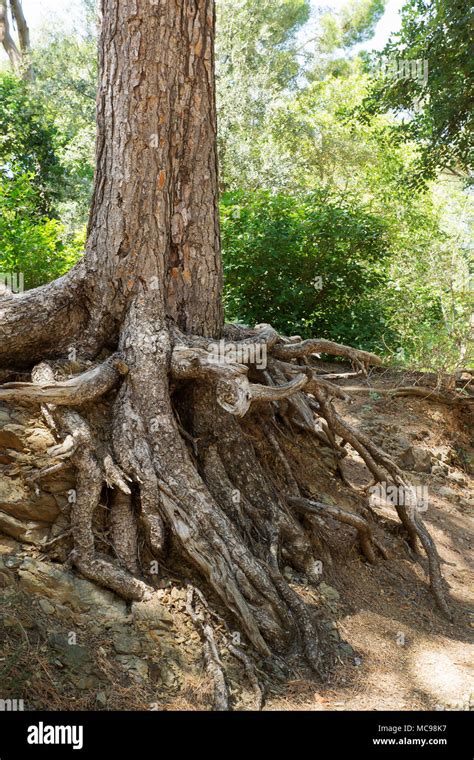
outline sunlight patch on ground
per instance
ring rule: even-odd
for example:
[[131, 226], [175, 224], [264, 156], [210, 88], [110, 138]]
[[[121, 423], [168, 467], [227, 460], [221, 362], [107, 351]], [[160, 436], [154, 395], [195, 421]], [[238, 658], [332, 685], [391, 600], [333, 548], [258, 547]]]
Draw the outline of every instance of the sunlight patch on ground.
[[[459, 699], [464, 695], [474, 690], [474, 674], [466, 654], [466, 644], [458, 643], [445, 645], [442, 651], [437, 649], [421, 647], [413, 653], [413, 673], [421, 688], [440, 701]], [[474, 662], [473, 656], [471, 662]]]

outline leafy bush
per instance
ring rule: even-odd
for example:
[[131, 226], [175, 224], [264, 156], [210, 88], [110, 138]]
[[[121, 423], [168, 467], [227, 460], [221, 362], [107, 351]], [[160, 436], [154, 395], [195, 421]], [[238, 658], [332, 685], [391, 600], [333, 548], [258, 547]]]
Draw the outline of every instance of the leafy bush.
[[390, 252], [384, 224], [360, 207], [354, 199], [349, 202], [321, 192], [298, 197], [260, 191], [248, 192], [240, 191], [224, 194], [221, 206], [222, 234], [225, 280], [225, 301], [227, 318], [252, 324], [267, 321], [283, 333], [325, 337], [371, 350], [383, 348], [382, 337], [386, 331], [383, 286], [387, 279], [387, 262]]
[[83, 236], [77, 236], [66, 244], [64, 227], [58, 220], [38, 215], [37, 194], [33, 176], [26, 174], [18, 174], [11, 176], [3, 172], [0, 176], [0, 271], [2, 275], [13, 274], [17, 277], [22, 273], [25, 288], [29, 289], [50, 281], [68, 271], [79, 257], [84, 245]]
[[31, 89], [30, 85], [9, 72], [0, 72], [0, 274], [19, 278], [21, 274], [26, 290], [52, 280], [67, 271], [79, 257], [84, 245], [84, 232], [68, 231], [58, 218], [58, 208], [66, 178], [65, 171], [58, 157], [58, 131], [42, 99]]
[[63, 178], [63, 171], [55, 151], [55, 141], [56, 131], [53, 121], [48, 116], [40, 100], [33, 95], [28, 84], [9, 72], [0, 72], [0, 171], [9, 175], [30, 175], [30, 189], [36, 193], [36, 209], [39, 216], [54, 214], [54, 208]]

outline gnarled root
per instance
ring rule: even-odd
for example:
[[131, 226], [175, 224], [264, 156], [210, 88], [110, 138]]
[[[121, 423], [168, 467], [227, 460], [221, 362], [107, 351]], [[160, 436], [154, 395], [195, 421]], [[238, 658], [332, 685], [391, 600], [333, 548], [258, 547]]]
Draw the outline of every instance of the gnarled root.
[[374, 541], [371, 528], [368, 522], [362, 516], [346, 511], [341, 508], [315, 501], [299, 497], [288, 497], [288, 503], [300, 510], [304, 512], [312, 512], [323, 516], [326, 515], [338, 521], [351, 526], [357, 530], [361, 549], [367, 560], [372, 564], [376, 564], [376, 555], [374, 550], [374, 546], [380, 547]]
[[[76, 467], [76, 491], [71, 510], [71, 526], [74, 546], [72, 560], [82, 574], [129, 599], [141, 599], [152, 593], [155, 559], [161, 559], [172, 546], [185, 563], [197, 569], [226, 608], [231, 612], [256, 650], [265, 657], [272, 653], [303, 654], [313, 670], [322, 667], [314, 611], [293, 591], [280, 570], [288, 562], [315, 583], [318, 579], [314, 515], [330, 517], [356, 528], [362, 552], [370, 563], [376, 561], [376, 550], [385, 555], [368, 522], [357, 514], [307, 499], [285, 450], [285, 436], [302, 435], [316, 453], [315, 442], [333, 450], [336, 458], [343, 457], [348, 443], [360, 454], [376, 481], [406, 485], [403, 473], [389, 457], [338, 415], [331, 399], [348, 397], [345, 391], [314, 371], [306, 357], [320, 351], [347, 357], [361, 370], [380, 361], [371, 354], [327, 341], [302, 341], [298, 338], [283, 339], [267, 324], [253, 330], [227, 325], [223, 342], [217, 344], [206, 337], [183, 335], [156, 313], [152, 298], [132, 301], [122, 327], [117, 352], [101, 363], [67, 380], [55, 379], [51, 366], [45, 363], [34, 368], [31, 383], [11, 383], [0, 387], [0, 398], [40, 404], [61, 441], [49, 451], [55, 468], [67, 459]], [[439, 606], [448, 614], [436, 549], [417, 512], [394, 505], [413, 542], [419, 538], [428, 556], [431, 587]], [[95, 546], [94, 515], [104, 488], [109, 489], [109, 533], [114, 555], [98, 556]], [[202, 626], [208, 666], [216, 685], [216, 703], [226, 709], [225, 683], [213, 640]], [[271, 451], [284, 483], [283, 489], [262, 456], [262, 440]], [[97, 420], [93, 412], [100, 398], [106, 401], [110, 415]], [[245, 415], [253, 419], [254, 439], [240, 420]], [[266, 366], [257, 363], [251, 349], [255, 343]], [[146, 552], [140, 549], [145, 538]]]
[[[84, 576], [117, 592], [125, 598], [139, 600], [144, 598], [148, 589], [144, 583], [128, 572], [95, 554], [95, 540], [92, 526], [94, 512], [99, 503], [102, 487], [105, 479], [113, 474], [113, 478], [129, 491], [115, 466], [108, 458], [105, 466], [100, 464], [98, 454], [100, 448], [87, 421], [74, 410], [48, 406], [48, 411], [52, 416], [57, 427], [69, 442], [64, 451], [76, 469], [76, 488], [73, 496], [71, 510], [71, 523], [74, 546], [72, 560]], [[34, 368], [32, 373], [33, 385], [55, 389], [54, 372], [48, 364], [42, 363]], [[53, 398], [55, 391], [50, 391]]]

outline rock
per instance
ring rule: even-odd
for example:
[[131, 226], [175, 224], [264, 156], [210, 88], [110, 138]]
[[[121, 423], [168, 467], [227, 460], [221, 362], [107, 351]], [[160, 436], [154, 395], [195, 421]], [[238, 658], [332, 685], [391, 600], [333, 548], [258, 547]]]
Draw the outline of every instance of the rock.
[[404, 434], [394, 435], [393, 441], [397, 446], [403, 450], [408, 450], [411, 446], [411, 442], [407, 436], [403, 435]]
[[0, 430], [0, 449], [12, 449], [16, 451], [22, 451], [24, 447], [19, 434], [22, 430], [21, 426], [11, 424], [3, 426]]
[[107, 703], [107, 697], [105, 693], [106, 692], [101, 691], [96, 693], [96, 703], [101, 707], [106, 707]]
[[45, 614], [51, 615], [55, 613], [56, 610], [54, 606], [48, 600], [44, 599], [40, 599], [39, 601], [39, 605], [42, 610]]
[[13, 580], [11, 576], [6, 572], [0, 572], [0, 589], [5, 588], [12, 584]]
[[418, 446], [410, 446], [398, 457], [398, 461], [401, 467], [405, 469], [412, 470], [416, 472], [431, 472], [432, 455], [430, 451]]
[[36, 453], [44, 453], [50, 447], [55, 445], [56, 441], [52, 434], [46, 428], [34, 428], [29, 431], [26, 440], [27, 446], [30, 450]]
[[137, 680], [147, 680], [149, 676], [149, 667], [147, 662], [133, 655], [117, 655], [117, 660], [131, 676]]
[[0, 566], [5, 567], [12, 570], [19, 568], [24, 561], [24, 556], [18, 556], [12, 553], [12, 554], [7, 555], [4, 559], [0, 557]]
[[5, 505], [11, 504], [21, 506], [22, 502], [28, 499], [28, 492], [25, 486], [20, 480], [15, 478], [1, 477], [0, 480], [0, 507], [3, 511]]
[[448, 480], [452, 481], [460, 485], [464, 486], [468, 484], [468, 482], [464, 474], [456, 470], [451, 470], [453, 471], [448, 472], [447, 476], [446, 476]]
[[457, 491], [452, 488], [448, 487], [441, 487], [438, 492], [441, 497], [443, 497], [451, 499], [457, 499], [459, 496]]
[[155, 662], [151, 662], [149, 666], [149, 677], [152, 683], [156, 684], [163, 680], [162, 666]]
[[339, 592], [333, 587], [327, 584], [324, 581], [319, 584], [318, 589], [322, 596], [329, 602], [333, 602], [339, 600], [340, 596]]
[[173, 622], [172, 616], [154, 595], [152, 599], [132, 603], [132, 612], [133, 620], [137, 627], [141, 629], [150, 629], [165, 628], [169, 629]]
[[142, 648], [140, 641], [136, 638], [129, 634], [125, 633], [120, 633], [114, 637], [113, 644], [116, 651], [121, 654], [138, 654], [141, 652]]
[[5, 478], [0, 483], [0, 509], [19, 521], [30, 521], [44, 523], [53, 523], [57, 518], [59, 514], [59, 508], [53, 496], [41, 490], [36, 494], [32, 492], [19, 480]]
[[346, 642], [342, 642], [339, 646], [339, 648], [343, 653], [349, 655], [347, 656], [352, 656], [354, 655], [354, 651], [352, 647]]
[[28, 503], [24, 505], [24, 512], [26, 517], [35, 519], [42, 522], [53, 524], [61, 513], [55, 498], [51, 495], [41, 490], [39, 494], [32, 497]]
[[26, 543], [39, 544], [47, 540], [49, 533], [49, 526], [43, 523], [32, 521], [24, 522], [0, 510], [0, 530], [7, 535]]
[[62, 604], [78, 613], [90, 613], [91, 617], [101, 621], [102, 626], [107, 626], [114, 622], [128, 622], [129, 618], [127, 614], [126, 603], [111, 592], [101, 588], [89, 581], [79, 578], [72, 572], [62, 567], [31, 558], [26, 558], [18, 569], [19, 582], [23, 590], [45, 597], [55, 604]]
[[85, 676], [71, 676], [70, 679], [73, 684], [80, 690], [87, 690], [96, 689], [100, 684], [100, 680], [97, 676], [93, 675], [87, 675]]
[[48, 640], [48, 644], [58, 653], [58, 657], [65, 667], [82, 674], [88, 674], [95, 668], [95, 663], [91, 653], [87, 647], [76, 644], [70, 644], [67, 636], [61, 633], [53, 633]]

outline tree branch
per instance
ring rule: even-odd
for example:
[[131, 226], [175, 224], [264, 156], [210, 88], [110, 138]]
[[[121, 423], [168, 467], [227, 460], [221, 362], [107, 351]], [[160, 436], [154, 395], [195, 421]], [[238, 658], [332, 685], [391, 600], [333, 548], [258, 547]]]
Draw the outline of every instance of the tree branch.
[[15, 72], [17, 73], [20, 71], [22, 62], [22, 56], [10, 32], [10, 28], [7, 5], [7, 0], [0, 0], [0, 40], [9, 58]]

